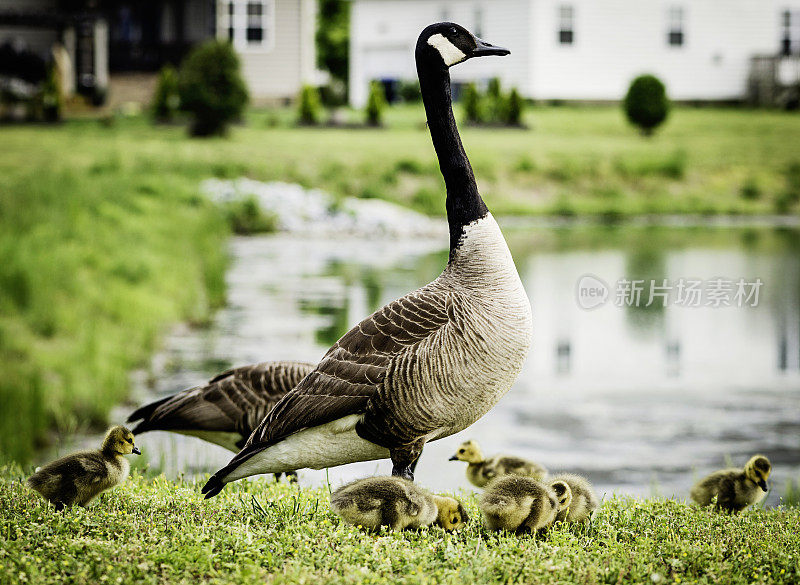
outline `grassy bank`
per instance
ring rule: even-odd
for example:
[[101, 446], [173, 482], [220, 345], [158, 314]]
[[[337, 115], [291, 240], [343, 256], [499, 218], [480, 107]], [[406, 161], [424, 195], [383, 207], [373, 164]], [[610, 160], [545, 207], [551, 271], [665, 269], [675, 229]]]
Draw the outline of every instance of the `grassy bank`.
[[615, 498], [605, 502], [590, 528], [558, 527], [542, 538], [489, 534], [480, 527], [480, 517], [473, 495], [464, 500], [473, 522], [466, 529], [451, 535], [437, 529], [371, 535], [340, 522], [329, 510], [326, 490], [300, 489], [266, 479], [229, 486], [218, 498], [205, 502], [199, 497], [199, 484], [135, 477], [115, 491], [106, 494], [93, 507], [57, 513], [20, 484], [19, 469], [0, 473], [0, 583], [49, 583], [68, 580], [73, 583], [232, 583], [546, 583], [797, 583], [800, 578], [800, 508], [755, 509], [733, 517], [691, 507], [677, 501]]
[[[15, 414], [0, 417], [0, 458], [24, 459], [53, 424], [66, 433], [88, 422], [101, 423], [107, 410], [125, 394], [130, 369], [145, 362], [166, 324], [183, 319], [202, 321], [222, 296], [223, 242], [228, 231], [220, 215], [198, 196], [198, 182], [207, 177], [283, 180], [325, 189], [338, 196], [381, 197], [430, 213], [443, 214], [442, 183], [420, 105], [390, 108], [384, 129], [295, 128], [293, 110], [255, 111], [225, 139], [190, 140], [181, 126], [153, 126], [144, 116], [107, 121], [73, 120], [58, 126], [18, 126], [1, 128], [0, 151], [0, 410]], [[485, 198], [495, 214], [591, 214], [610, 219], [636, 213], [767, 213], [797, 210], [800, 188], [800, 116], [778, 112], [677, 108], [664, 129], [651, 139], [642, 139], [624, 120], [618, 108], [551, 107], [529, 110], [526, 130], [464, 128], [463, 136]]]
[[[69, 128], [18, 128], [6, 130], [0, 148], [0, 359], [0, 459], [25, 460], [53, 427], [68, 433], [88, 424], [105, 425], [108, 410], [126, 396], [131, 369], [146, 364], [161, 334], [169, 324], [182, 320], [200, 322], [208, 318], [210, 307], [221, 304], [224, 295], [225, 241], [229, 229], [214, 208], [198, 197], [194, 184], [164, 174], [146, 173], [112, 161], [124, 159], [125, 149], [99, 139], [72, 149], [72, 138], [81, 130]], [[39, 150], [39, 141], [50, 146]]]

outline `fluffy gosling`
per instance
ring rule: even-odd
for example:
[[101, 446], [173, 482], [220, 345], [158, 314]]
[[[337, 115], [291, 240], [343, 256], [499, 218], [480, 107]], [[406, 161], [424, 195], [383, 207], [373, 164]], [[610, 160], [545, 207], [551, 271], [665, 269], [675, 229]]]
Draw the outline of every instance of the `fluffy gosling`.
[[414, 529], [430, 525], [434, 523], [449, 531], [460, 529], [468, 522], [469, 518], [461, 503], [456, 498], [435, 495], [407, 480], [399, 477], [370, 477], [357, 480], [343, 486], [331, 494], [331, 508], [348, 523], [376, 531], [382, 526], [387, 526], [392, 530]]
[[593, 511], [599, 507], [599, 501], [590, 482], [584, 477], [576, 474], [566, 473], [562, 473], [553, 477], [550, 483], [557, 481], [561, 481], [565, 483], [569, 486], [571, 494], [571, 504], [565, 509], [560, 510], [557, 515], [556, 521], [576, 522], [586, 522], [590, 517]]
[[486, 460], [477, 442], [473, 440], [468, 440], [461, 445], [457, 451], [449, 460], [454, 461], [464, 461], [468, 463], [466, 474], [469, 481], [477, 487], [481, 488], [488, 484], [492, 479], [506, 475], [513, 475], [529, 477], [539, 480], [543, 480], [547, 473], [546, 468], [537, 463], [513, 456], [497, 455]]
[[534, 532], [548, 528], [555, 522], [558, 512], [568, 509], [573, 498], [568, 483], [560, 480], [554, 481], [548, 485], [527, 477], [508, 475], [492, 481], [487, 487], [480, 499], [479, 505], [483, 513], [485, 527], [490, 530], [507, 530], [519, 533]]
[[114, 487], [125, 480], [129, 473], [129, 463], [123, 456], [129, 454], [140, 454], [139, 448], [135, 447], [133, 434], [125, 427], [115, 426], [108, 431], [100, 449], [79, 452], [65, 456], [41, 467], [27, 480], [26, 484], [56, 506], [57, 511], [74, 504], [85, 506], [102, 492]]
[[691, 490], [691, 498], [702, 506], [709, 506], [716, 495], [716, 502], [715, 509], [733, 513], [738, 512], [762, 500], [768, 491], [767, 480], [771, 472], [771, 463], [764, 455], [754, 455], [746, 464], [743, 469], [732, 468], [716, 471], [696, 483]]

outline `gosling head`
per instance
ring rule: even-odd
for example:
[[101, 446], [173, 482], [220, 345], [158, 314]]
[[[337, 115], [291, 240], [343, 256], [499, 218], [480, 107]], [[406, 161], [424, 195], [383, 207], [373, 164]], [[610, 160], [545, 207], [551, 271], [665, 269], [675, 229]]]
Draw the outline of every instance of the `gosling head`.
[[476, 441], [472, 440], [468, 440], [462, 444], [454, 455], [450, 457], [449, 461], [464, 461], [473, 464], [478, 464], [484, 461], [483, 455]]
[[508, 49], [492, 45], [478, 38], [460, 25], [450, 22], [441, 22], [426, 27], [419, 36], [416, 48], [417, 61], [421, 59], [429, 63], [435, 63], [447, 68], [471, 58], [492, 55], [504, 56], [511, 53]]
[[107, 433], [103, 443], [103, 451], [109, 453], [116, 455], [141, 454], [140, 450], [134, 445], [134, 436], [130, 430], [122, 426], [114, 426]]
[[558, 512], [564, 511], [570, 507], [572, 500], [572, 492], [570, 486], [564, 481], [559, 480], [551, 483], [551, 486], [555, 492], [557, 500], [556, 507]]
[[451, 531], [457, 530], [463, 528], [469, 520], [468, 515], [461, 502], [454, 498], [443, 496], [434, 496], [438, 510], [438, 514], [437, 523], [446, 530]]
[[767, 457], [760, 455], [754, 455], [747, 463], [744, 468], [745, 476], [759, 486], [765, 493], [769, 490], [766, 482], [771, 472], [771, 464]]

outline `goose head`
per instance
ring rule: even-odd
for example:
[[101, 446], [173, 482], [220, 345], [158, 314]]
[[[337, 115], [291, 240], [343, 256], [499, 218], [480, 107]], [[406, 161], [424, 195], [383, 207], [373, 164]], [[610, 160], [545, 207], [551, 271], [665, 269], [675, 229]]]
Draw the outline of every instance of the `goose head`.
[[572, 492], [570, 487], [565, 481], [557, 480], [550, 484], [556, 495], [557, 501], [556, 507], [559, 512], [566, 510], [568, 510], [572, 502]]
[[134, 445], [134, 436], [130, 430], [122, 426], [114, 426], [108, 432], [104, 440], [102, 448], [104, 452], [116, 455], [141, 454], [140, 450]]
[[468, 440], [461, 445], [454, 455], [450, 457], [449, 461], [464, 461], [471, 464], [478, 464], [484, 461], [483, 455], [477, 442], [473, 440]]
[[437, 523], [443, 528], [448, 531], [452, 531], [460, 529], [466, 525], [469, 520], [468, 515], [461, 502], [455, 498], [444, 496], [434, 496], [438, 512]]
[[765, 456], [761, 455], [756, 455], [751, 458], [744, 467], [745, 476], [759, 486], [764, 492], [768, 491], [766, 480], [767, 480], [771, 472], [771, 464]]
[[416, 46], [417, 57], [429, 62], [439, 64], [446, 68], [450, 67], [471, 58], [492, 55], [504, 56], [511, 53], [508, 49], [493, 45], [477, 37], [460, 25], [450, 22], [441, 22], [426, 27], [420, 35]]

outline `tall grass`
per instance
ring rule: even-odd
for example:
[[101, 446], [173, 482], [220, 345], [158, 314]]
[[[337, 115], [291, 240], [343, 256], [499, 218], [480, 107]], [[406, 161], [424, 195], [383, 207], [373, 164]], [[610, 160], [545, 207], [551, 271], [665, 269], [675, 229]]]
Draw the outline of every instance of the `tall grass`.
[[223, 243], [228, 228], [212, 207], [183, 182], [125, 170], [117, 152], [103, 155], [83, 169], [63, 165], [22, 167], [0, 176], [0, 362], [2, 366], [0, 385], [0, 457], [23, 460], [46, 439], [46, 431], [53, 426], [67, 431], [82, 425], [104, 425], [108, 410], [125, 396], [130, 369], [144, 365], [166, 325], [177, 320], [204, 321], [211, 307], [223, 302], [225, 255]]

